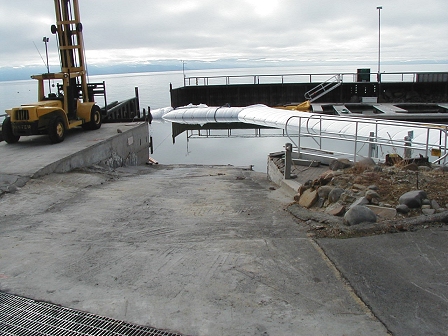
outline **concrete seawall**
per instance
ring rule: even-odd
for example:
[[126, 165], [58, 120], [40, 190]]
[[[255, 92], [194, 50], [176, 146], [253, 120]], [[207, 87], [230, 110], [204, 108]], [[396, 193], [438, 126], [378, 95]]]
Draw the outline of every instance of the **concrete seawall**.
[[74, 169], [99, 164], [113, 168], [128, 165], [138, 165], [147, 161], [149, 152], [149, 135], [147, 123], [125, 123], [103, 124], [99, 130], [86, 132], [81, 129], [75, 129], [68, 132], [66, 138], [62, 143], [51, 145], [47, 136], [38, 136], [22, 137], [18, 143], [14, 144], [0, 143], [0, 194], [10, 190], [10, 186], [16, 184], [20, 187], [29, 179], [53, 173], [61, 173], [70, 171]]

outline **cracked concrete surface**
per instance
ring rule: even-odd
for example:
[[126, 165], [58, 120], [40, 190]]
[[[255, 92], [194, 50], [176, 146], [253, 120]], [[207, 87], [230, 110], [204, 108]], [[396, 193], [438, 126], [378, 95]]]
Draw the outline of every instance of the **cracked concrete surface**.
[[349, 289], [328, 264], [306, 233], [308, 227], [298, 222], [283, 208], [292, 198], [281, 190], [273, 190], [263, 174], [230, 167], [184, 166], [145, 166], [118, 170], [113, 173], [92, 170], [50, 175], [31, 180], [14, 194], [5, 194], [0, 200], [0, 290], [135, 323], [192, 335], [386, 335], [387, 329], [354, 298]]
[[319, 244], [348, 280], [359, 295], [394, 335], [447, 335], [448, 315], [448, 226], [439, 226], [413, 232], [405, 232], [368, 237], [344, 239], [343, 241], [335, 239], [318, 239]]

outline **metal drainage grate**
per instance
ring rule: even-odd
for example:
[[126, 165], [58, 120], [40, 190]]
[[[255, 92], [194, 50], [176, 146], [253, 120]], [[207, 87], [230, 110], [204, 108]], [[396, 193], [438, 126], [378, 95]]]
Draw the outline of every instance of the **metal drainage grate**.
[[181, 336], [181, 335], [152, 328], [129, 324], [125, 322], [67, 308], [44, 302], [37, 301], [1, 292], [0, 293], [0, 335], [34, 335], [38, 336], [51, 335], [66, 336], [83, 335], [110, 336], [114, 335], [143, 336]]

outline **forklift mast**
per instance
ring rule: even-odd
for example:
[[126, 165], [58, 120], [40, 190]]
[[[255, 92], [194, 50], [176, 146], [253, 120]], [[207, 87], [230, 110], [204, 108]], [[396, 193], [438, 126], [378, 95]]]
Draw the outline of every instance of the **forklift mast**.
[[[102, 123], [102, 111], [95, 101], [95, 96], [100, 95], [104, 97], [105, 111], [107, 110], [105, 83], [87, 83], [87, 72], [84, 52], [83, 29], [80, 19], [79, 4], [78, 0], [54, 0], [56, 19], [56, 24], [51, 26], [51, 32], [57, 35], [57, 41], [61, 67], [61, 71], [57, 73], [48, 73], [30, 76], [38, 81], [38, 102], [31, 104], [27, 104], [12, 108], [5, 111], [9, 116], [2, 121], [2, 135], [6, 142], [10, 144], [18, 142], [21, 136], [48, 134], [51, 143], [58, 143], [63, 141], [67, 130], [80, 126], [86, 130], [96, 130], [100, 128]], [[57, 81], [57, 93], [51, 92], [51, 81]], [[48, 95], [45, 94], [45, 83], [49, 83], [49, 90]]]
[[77, 99], [82, 98], [83, 102], [89, 102], [86, 68], [84, 50], [84, 44], [82, 32], [83, 28], [80, 19], [79, 5], [78, 0], [54, 0], [56, 17], [56, 24], [51, 27], [52, 34], [57, 34], [57, 36], [61, 66], [61, 72], [65, 74], [70, 79], [64, 82], [64, 102], [69, 116], [74, 116], [77, 106]]

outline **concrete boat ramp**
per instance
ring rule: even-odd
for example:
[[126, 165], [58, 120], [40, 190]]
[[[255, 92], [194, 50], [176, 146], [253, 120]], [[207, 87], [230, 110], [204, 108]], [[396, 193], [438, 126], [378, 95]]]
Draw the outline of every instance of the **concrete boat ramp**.
[[[448, 267], [447, 231], [442, 228], [377, 237], [354, 238], [349, 240], [327, 239], [316, 240], [308, 236], [306, 223], [299, 222], [284, 209], [293, 200], [289, 187], [280, 188], [268, 181], [265, 174], [228, 166], [164, 165], [142, 165], [105, 169], [98, 168], [73, 169], [98, 162], [114, 164], [145, 150], [145, 124], [134, 126], [111, 124], [102, 126], [101, 131], [69, 135], [61, 145], [44, 144], [46, 139], [35, 139], [12, 146], [0, 145], [1, 175], [30, 179], [16, 190], [10, 189], [0, 199], [0, 335], [353, 335], [446, 335], [447, 309], [446, 274]], [[142, 140], [142, 148], [128, 149]], [[399, 275], [393, 270], [399, 266]], [[100, 158], [94, 156], [103, 151]]]

